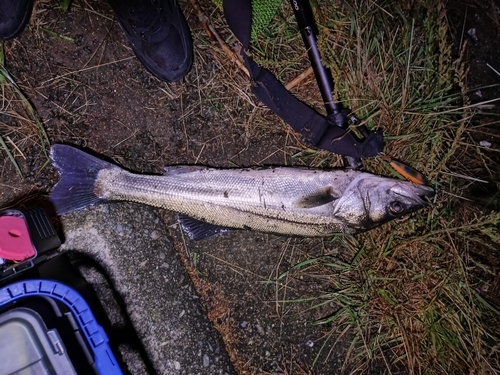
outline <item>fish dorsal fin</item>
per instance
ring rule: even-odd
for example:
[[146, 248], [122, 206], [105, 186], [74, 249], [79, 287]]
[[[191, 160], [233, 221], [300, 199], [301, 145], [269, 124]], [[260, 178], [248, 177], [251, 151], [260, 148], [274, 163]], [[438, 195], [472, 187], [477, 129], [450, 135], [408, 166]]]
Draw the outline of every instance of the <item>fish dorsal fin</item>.
[[200, 240], [211, 237], [218, 234], [228, 232], [230, 228], [222, 227], [204, 222], [190, 217], [182, 214], [178, 214], [178, 220], [180, 225], [182, 229], [188, 236], [192, 240]]
[[203, 166], [191, 165], [178, 165], [176, 166], [168, 166], [164, 167], [164, 174], [167, 175], [181, 175], [179, 174], [189, 173], [202, 170], [207, 169], [207, 168]]
[[312, 208], [324, 205], [333, 201], [339, 197], [333, 197], [331, 187], [325, 187], [311, 193], [303, 196], [294, 202], [293, 206], [297, 208]]

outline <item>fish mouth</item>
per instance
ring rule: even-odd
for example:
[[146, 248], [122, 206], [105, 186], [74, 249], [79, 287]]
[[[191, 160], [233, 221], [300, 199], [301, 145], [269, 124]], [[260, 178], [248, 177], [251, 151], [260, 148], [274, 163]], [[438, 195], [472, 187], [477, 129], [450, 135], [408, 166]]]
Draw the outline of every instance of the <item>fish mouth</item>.
[[398, 185], [396, 189], [393, 189], [394, 193], [401, 197], [402, 201], [406, 201], [407, 206], [406, 213], [414, 212], [418, 210], [427, 206], [431, 202], [431, 198], [435, 196], [435, 190], [431, 187], [426, 185], [406, 184], [404, 185]]
[[426, 185], [414, 185], [414, 193], [424, 202], [428, 203], [429, 199], [434, 197], [436, 192], [435, 192], [434, 188], [431, 187]]

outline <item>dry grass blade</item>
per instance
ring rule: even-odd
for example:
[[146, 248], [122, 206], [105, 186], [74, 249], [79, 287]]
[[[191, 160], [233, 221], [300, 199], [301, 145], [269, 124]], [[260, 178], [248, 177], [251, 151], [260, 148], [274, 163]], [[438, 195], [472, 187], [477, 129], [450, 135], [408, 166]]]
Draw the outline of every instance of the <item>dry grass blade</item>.
[[17, 162], [11, 152], [9, 148], [6, 144], [3, 138], [0, 135], [0, 144], [7, 155], [9, 159], [13, 165], [20, 177], [23, 178], [23, 175], [18, 163]]
[[41, 146], [44, 153], [48, 160], [48, 150], [50, 146], [50, 142], [44, 127], [35, 109], [19, 87], [15, 81], [3, 65], [0, 68], [0, 76], [3, 77], [10, 86], [15, 92], [21, 101], [24, 107], [32, 119], [35, 123], [37, 127]]
[[[44, 127], [34, 107], [19, 87], [5, 67], [5, 58], [3, 42], [0, 42], [0, 84], [2, 92], [2, 102], [0, 112], [5, 118], [18, 123], [16, 126], [8, 125], [0, 121], [1, 129], [7, 131], [0, 136], [0, 144], [19, 176], [23, 179], [23, 174], [20, 166], [16, 159], [15, 153], [23, 156], [20, 150], [25, 146], [31, 148], [34, 144], [38, 144], [45, 158], [45, 165], [48, 161], [48, 150], [50, 143]], [[33, 138], [38, 138], [38, 141], [33, 141]], [[18, 105], [18, 110], [13, 108]], [[13, 133], [15, 136], [8, 136]], [[27, 126], [22, 125], [25, 122]], [[7, 143], [10, 143], [11, 149]]]
[[238, 57], [227, 45], [222, 39], [217, 32], [211, 23], [209, 19], [203, 12], [199, 4], [196, 0], [190, 0], [190, 2], [197, 15], [198, 19], [207, 33], [210, 38], [215, 39], [231, 61], [235, 63], [242, 72], [248, 77], [250, 76], [248, 70], [243, 63]]
[[[22, 179], [23, 175], [22, 172], [18, 164], [4, 140], [2, 136], [0, 134], [0, 144], [7, 155], [12, 164], [19, 175]], [[0, 41], [0, 68], [2, 68], [3, 69], [5, 62], [4, 45], [3, 41]], [[0, 84], [2, 87], [2, 91], [3, 93], [5, 89], [4, 86], [6, 79], [6, 77], [2, 74], [0, 74]], [[5, 97], [4, 93], [2, 96]]]
[[[5, 57], [4, 46], [4, 42], [2, 41], [0, 41], [0, 66], [2, 66], [2, 68], [5, 64]], [[1, 78], [0, 83], [3, 83], [4, 78]]]

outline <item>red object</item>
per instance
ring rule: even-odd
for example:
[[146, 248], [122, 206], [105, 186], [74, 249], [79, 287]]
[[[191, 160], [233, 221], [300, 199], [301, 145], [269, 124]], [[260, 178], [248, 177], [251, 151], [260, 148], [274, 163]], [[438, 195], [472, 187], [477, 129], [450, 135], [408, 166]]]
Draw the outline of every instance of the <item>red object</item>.
[[35, 256], [36, 252], [32, 243], [30, 237], [26, 222], [22, 217], [12, 216], [0, 216], [0, 258], [8, 260], [20, 262]]

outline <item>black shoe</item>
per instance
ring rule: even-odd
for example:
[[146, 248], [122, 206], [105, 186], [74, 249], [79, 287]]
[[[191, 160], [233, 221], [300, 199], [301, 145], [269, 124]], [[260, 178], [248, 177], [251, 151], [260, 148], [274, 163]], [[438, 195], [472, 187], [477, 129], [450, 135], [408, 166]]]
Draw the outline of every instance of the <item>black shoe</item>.
[[24, 29], [29, 20], [33, 6], [33, 0], [0, 0], [0, 40], [5, 40], [13, 38], [20, 34]]
[[131, 44], [136, 56], [151, 73], [162, 80], [170, 82], [177, 81], [184, 77], [190, 69], [193, 61], [193, 47], [191, 34], [189, 28], [176, 0], [108, 0], [111, 6], [115, 12], [122, 28]]

